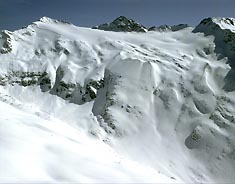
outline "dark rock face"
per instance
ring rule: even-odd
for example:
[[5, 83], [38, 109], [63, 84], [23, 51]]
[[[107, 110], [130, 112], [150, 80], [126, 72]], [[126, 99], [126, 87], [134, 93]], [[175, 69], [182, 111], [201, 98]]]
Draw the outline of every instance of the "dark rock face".
[[56, 80], [54, 84], [52, 84], [50, 77], [47, 72], [28, 72], [16, 71], [10, 72], [4, 75], [0, 76], [0, 84], [1, 86], [12, 85], [12, 86], [17, 85], [25, 87], [30, 86], [40, 86], [41, 91], [44, 92], [48, 92], [72, 103], [79, 104], [83, 104], [87, 102], [89, 102], [95, 99], [97, 94], [97, 91], [104, 86], [104, 82], [103, 79], [96, 81], [90, 79], [85, 82], [84, 86], [79, 85], [81, 84], [75, 83], [71, 83], [63, 81], [63, 77], [64, 73], [61, 67], [60, 66], [57, 70], [56, 75]]
[[213, 18], [207, 18], [203, 20], [202, 20], [200, 24], [193, 30], [194, 33], [201, 32], [205, 34], [206, 36], [211, 35], [215, 36], [216, 52], [223, 55], [224, 56], [229, 58], [229, 60], [234, 61], [230, 63], [231, 65], [235, 65], [234, 60], [235, 58], [235, 32], [229, 29], [227, 29], [221, 28], [220, 24], [231, 26], [234, 26], [235, 29], [234, 23], [235, 25], [235, 19], [225, 18], [215, 19], [217, 18], [211, 19]]
[[18, 84], [18, 85], [26, 87], [27, 86], [37, 85], [48, 84], [49, 89], [50, 88], [51, 82], [46, 72], [27, 72], [13, 71], [3, 76], [0, 76], [0, 85], [4, 86], [8, 84], [10, 85], [14, 85]]
[[170, 26], [166, 25], [162, 25], [158, 27], [157, 26], [153, 26], [148, 29], [148, 31], [166, 31], [170, 30]]
[[190, 26], [187, 24], [180, 24], [172, 26], [172, 31], [176, 31], [184, 29]]
[[202, 20], [198, 26], [192, 31], [195, 33], [200, 32], [205, 34], [206, 36], [211, 35], [212, 35], [216, 38], [214, 39], [215, 45], [215, 52], [219, 55], [217, 56], [227, 57], [228, 62], [231, 67], [231, 69], [227, 75], [225, 79], [225, 81], [224, 90], [229, 91], [235, 91], [235, 79], [234, 81], [235, 75], [235, 33], [233, 30], [222, 28], [221, 25], [225, 25], [229, 27], [231, 26], [235, 28], [235, 19], [231, 18], [207, 18], [203, 20]]
[[93, 27], [93, 29], [98, 29], [107, 31], [124, 32], [147, 32], [145, 27], [142, 25], [138, 23], [131, 19], [129, 19], [123, 16], [121, 16], [117, 18], [112, 22], [110, 23], [101, 24], [103, 25]]
[[106, 132], [117, 136], [122, 134], [118, 127], [117, 128], [117, 123], [115, 119], [113, 118], [112, 113], [111, 113], [109, 108], [114, 105], [119, 105], [115, 99], [115, 87], [120, 76], [116, 76], [118, 75], [112, 73], [110, 70], [106, 69], [105, 71], [103, 83], [103, 87], [99, 90], [97, 94], [97, 98], [94, 102], [94, 105], [92, 111], [98, 118], [101, 127], [103, 127]]
[[84, 86], [79, 85], [81, 84], [75, 83], [69, 83], [62, 80], [55, 84], [53, 88], [50, 92], [52, 94], [62, 98], [63, 99], [75, 104], [79, 104], [80, 105], [93, 100], [96, 98], [97, 92], [99, 89], [103, 87], [103, 81], [102, 79], [99, 81], [90, 80], [90, 81], [85, 83]]
[[3, 44], [1, 49], [0, 47], [0, 53], [2, 54], [6, 54], [12, 51], [11, 39], [10, 34], [11, 36], [11, 32], [7, 31], [2, 31], [0, 34], [0, 39], [3, 40]]
[[181, 24], [170, 26], [169, 25], [153, 26], [147, 29], [147, 28], [131, 19], [129, 19], [123, 16], [121, 16], [117, 18], [113, 21], [114, 22], [102, 24], [98, 26], [93, 26], [92, 29], [98, 29], [107, 31], [124, 32], [139, 32], [158, 31], [163, 32], [166, 31], [178, 31], [185, 28], [190, 27], [186, 24]]
[[103, 79], [96, 81], [92, 80], [92, 79], [85, 81], [84, 85], [82, 86], [78, 83], [72, 83], [63, 81], [64, 73], [62, 67], [59, 67], [56, 72], [56, 78], [55, 83], [53, 87], [49, 92], [52, 94], [62, 98], [62, 99], [67, 100], [72, 103], [80, 105], [93, 100], [96, 98], [97, 90], [98, 90], [103, 87]]

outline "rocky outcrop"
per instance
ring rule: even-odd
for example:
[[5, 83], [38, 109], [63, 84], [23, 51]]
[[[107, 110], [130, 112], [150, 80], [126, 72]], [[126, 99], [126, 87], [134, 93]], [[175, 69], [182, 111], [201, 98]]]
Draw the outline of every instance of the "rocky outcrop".
[[46, 72], [25, 72], [17, 71], [13, 71], [0, 77], [0, 85], [4, 86], [9, 84], [10, 85], [18, 85], [26, 87], [27, 86], [39, 85], [43, 85], [47, 84], [49, 89], [51, 85], [51, 84], [50, 80]]
[[170, 26], [168, 25], [162, 25], [158, 27], [154, 26], [151, 27], [147, 30], [150, 31], [158, 31], [160, 32], [171, 31], [173, 32], [181, 30], [186, 28], [189, 27], [187, 24], [179, 24], [177, 25]]
[[[234, 60], [235, 58], [235, 32], [227, 27], [223, 25], [227, 25], [235, 28], [235, 19], [231, 18], [207, 18], [203, 20], [202, 20], [198, 26], [193, 30], [194, 33], [201, 32], [205, 34], [206, 36], [211, 35], [212, 35], [215, 37], [216, 51], [224, 56], [228, 57], [230, 60]], [[229, 63], [234, 65], [235, 63]]]
[[11, 36], [11, 32], [7, 31], [2, 31], [0, 34], [0, 41], [1, 39], [3, 43], [0, 49], [0, 53], [2, 54], [6, 54], [12, 51]]
[[201, 32], [205, 34], [206, 36], [210, 35], [214, 36], [215, 47], [215, 51], [218, 55], [218, 57], [227, 57], [228, 63], [230, 64], [231, 68], [230, 72], [228, 74], [225, 79], [226, 84], [225, 82], [224, 89], [227, 91], [234, 91], [235, 89], [235, 80], [234, 82], [235, 74], [235, 19], [233, 18], [207, 18], [203, 20], [202, 20], [198, 26], [193, 30], [194, 33]]
[[147, 32], [146, 28], [142, 25], [138, 23], [131, 19], [129, 19], [123, 16], [121, 16], [117, 18], [113, 21], [114, 22], [102, 24], [99, 26], [93, 27], [93, 29], [98, 29], [107, 31], [124, 32]]
[[98, 90], [104, 86], [103, 78], [102, 80], [96, 81], [91, 79], [86, 81], [83, 87], [80, 84], [76, 83], [64, 82], [63, 77], [64, 73], [60, 66], [57, 70], [56, 76], [56, 80], [54, 84], [52, 84], [50, 77], [47, 72], [31, 72], [13, 71], [1, 76], [0, 77], [0, 84], [1, 86], [12, 85], [12, 86], [17, 85], [25, 87], [32, 86], [40, 86], [41, 91], [44, 92], [48, 92], [72, 103], [78, 104], [80, 105], [93, 100], [95, 99], [97, 94], [97, 90]]
[[86, 80], [83, 86], [81, 84], [77, 83], [75, 83], [67, 82], [63, 80], [64, 74], [64, 72], [62, 68], [60, 66], [57, 70], [56, 75], [56, 79], [55, 83], [53, 87], [50, 91], [51, 94], [56, 95], [72, 103], [78, 104], [80, 105], [91, 101], [95, 99], [97, 94], [97, 90], [98, 90], [103, 87], [103, 79], [97, 81], [90, 79]]
[[115, 134], [118, 131], [116, 125], [115, 126], [116, 123], [110, 112], [109, 107], [115, 104], [116, 102], [115, 98], [113, 97], [115, 96], [114, 89], [115, 84], [116, 86], [117, 79], [118, 77], [110, 72], [110, 71], [106, 69], [105, 72], [103, 86], [103, 88], [98, 91], [98, 96], [94, 103], [93, 110], [92, 110], [95, 116], [99, 117], [97, 118], [99, 122], [101, 127], [103, 127], [106, 132]]

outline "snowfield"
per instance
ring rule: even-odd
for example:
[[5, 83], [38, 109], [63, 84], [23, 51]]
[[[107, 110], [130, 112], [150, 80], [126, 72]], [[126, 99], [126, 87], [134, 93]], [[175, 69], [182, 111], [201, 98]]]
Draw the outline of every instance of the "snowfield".
[[204, 19], [195, 29], [188, 27], [175, 31], [121, 32], [116, 32], [78, 27], [71, 24], [44, 17], [25, 28], [13, 32], [2, 31], [0, 35], [0, 172], [0, 183], [11, 182], [50, 182], [113, 183], [234, 183], [235, 157], [235, 86], [234, 77], [235, 21], [231, 18]]

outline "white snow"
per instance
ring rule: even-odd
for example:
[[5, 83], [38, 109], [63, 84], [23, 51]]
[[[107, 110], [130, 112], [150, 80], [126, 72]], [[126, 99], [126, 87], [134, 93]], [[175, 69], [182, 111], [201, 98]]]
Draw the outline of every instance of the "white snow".
[[227, 29], [232, 31], [235, 32], [235, 19], [231, 17], [229, 18], [218, 18], [214, 17], [212, 20], [213, 22], [220, 26], [221, 29]]
[[118, 154], [106, 144], [93, 138], [89, 138], [85, 133], [61, 120], [52, 117], [46, 118], [42, 111], [34, 114], [24, 112], [18, 107], [13, 107], [1, 101], [0, 106], [1, 126], [0, 131], [1, 135], [0, 160], [0, 176], [1, 182], [77, 182], [118, 182], [172, 182], [172, 181], [152, 168], [138, 164], [137, 162], [129, 160]]
[[[79, 83], [82, 87], [88, 79], [99, 80], [104, 78], [105, 83], [104, 88], [98, 90], [96, 99], [81, 105], [71, 103], [47, 92], [41, 92], [39, 85], [26, 87], [8, 85], [0, 87], [0, 182], [71, 182], [94, 183], [98, 182], [115, 183], [157, 183], [234, 182], [235, 155], [235, 128], [234, 123], [235, 101], [234, 92], [227, 92], [223, 90], [225, 77], [231, 68], [226, 62], [226, 58], [220, 59], [214, 51], [215, 45], [213, 36], [206, 37], [200, 33], [192, 33], [193, 28], [188, 28], [175, 32], [159, 32], [133, 33], [111, 32], [78, 27], [45, 17], [24, 29], [13, 32], [11, 38], [12, 52], [0, 55], [0, 74], [3, 76], [11, 71], [38, 72], [48, 71], [53, 86], [55, 81], [57, 68], [61, 67], [64, 71], [63, 82]], [[110, 125], [115, 124], [115, 129]], [[205, 52], [206, 48], [210, 53]]]

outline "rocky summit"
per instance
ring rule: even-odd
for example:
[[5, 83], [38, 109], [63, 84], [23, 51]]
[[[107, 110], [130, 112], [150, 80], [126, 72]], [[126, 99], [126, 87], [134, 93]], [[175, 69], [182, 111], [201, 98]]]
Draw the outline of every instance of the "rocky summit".
[[131, 19], [129, 19], [124, 16], [121, 16], [117, 18], [113, 21], [114, 22], [102, 24], [99, 26], [93, 27], [93, 28], [107, 31], [124, 32], [146, 32], [146, 28], [142, 25], [138, 23]]

